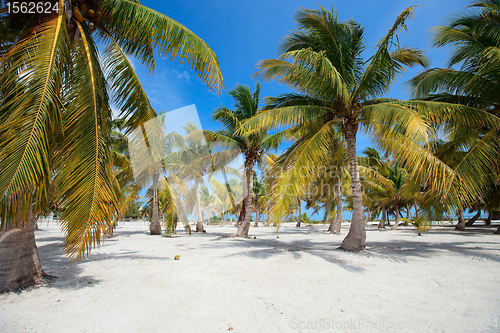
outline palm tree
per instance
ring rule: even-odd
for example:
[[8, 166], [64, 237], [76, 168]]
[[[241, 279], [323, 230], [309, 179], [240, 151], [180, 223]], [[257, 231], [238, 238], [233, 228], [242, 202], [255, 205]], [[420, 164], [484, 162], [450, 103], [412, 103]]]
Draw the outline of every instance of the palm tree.
[[396, 162], [384, 159], [380, 155], [374, 148], [366, 148], [363, 152], [366, 157], [361, 157], [360, 161], [364, 168], [363, 172], [365, 184], [378, 189], [369, 193], [376, 196], [378, 206], [381, 206], [382, 218], [379, 228], [385, 228], [383, 223], [387, 209], [394, 209], [395, 221], [392, 229], [396, 230], [399, 224], [400, 212], [401, 208], [407, 207], [411, 199], [407, 193], [414, 193], [415, 186], [413, 186], [406, 170]]
[[[111, 102], [121, 109], [121, 117], [126, 118], [125, 129], [129, 131], [157, 116], [126, 55], [137, 57], [150, 71], [154, 70], [154, 52], [176, 58], [189, 67], [214, 91], [220, 91], [224, 86], [216, 56], [206, 43], [179, 23], [135, 1], [127, 0], [98, 0], [90, 2], [92, 11], [81, 13], [76, 1], [58, 0], [59, 11], [48, 14], [19, 14], [0, 13], [0, 27], [2, 31], [0, 39], [0, 170], [0, 206], [1, 210], [0, 253], [2, 269], [0, 276], [0, 290], [23, 287], [40, 281], [42, 271], [39, 263], [33, 231], [33, 221], [47, 205], [47, 195], [52, 183], [57, 189], [57, 201], [61, 208], [61, 224], [67, 235], [65, 251], [78, 260], [89, 252], [91, 247], [99, 243], [101, 235], [118, 211], [109, 149], [106, 144], [111, 132]], [[105, 48], [99, 54], [97, 41]]]
[[[313, 134], [296, 168], [307, 168], [315, 164], [324, 164], [330, 151], [329, 144], [337, 129], [341, 132], [347, 146], [353, 197], [353, 217], [349, 232], [342, 244], [342, 249], [359, 251], [364, 248], [365, 241], [362, 196], [356, 151], [356, 136], [360, 127], [377, 139], [380, 145], [394, 154], [402, 161], [415, 160], [414, 177], [423, 173], [422, 169], [431, 174], [438, 172], [445, 174], [438, 183], [441, 187], [452, 179], [451, 171], [434, 159], [425, 145], [429, 139], [431, 124], [429, 104], [412, 102], [403, 102], [381, 97], [400, 74], [404, 71], [404, 67], [417, 65], [428, 66], [422, 51], [397, 45], [397, 31], [406, 29], [405, 21], [413, 15], [413, 7], [409, 7], [400, 14], [386, 35], [377, 44], [376, 52], [366, 62], [361, 58], [364, 51], [364, 29], [354, 21], [339, 22], [333, 12], [324, 9], [314, 10], [300, 9], [296, 15], [299, 29], [286, 37], [281, 47], [281, 54], [278, 59], [263, 60], [258, 65], [259, 70], [256, 76], [265, 80], [277, 80], [299, 91], [271, 99], [269, 110], [256, 116], [246, 124], [247, 129], [296, 126]], [[439, 112], [448, 112], [451, 106], [439, 104], [441, 108]], [[427, 107], [427, 111], [418, 114], [414, 111], [419, 107]], [[303, 180], [310, 183], [312, 176], [306, 174]]]
[[260, 211], [259, 206], [260, 197], [264, 194], [265, 188], [264, 189], [265, 184], [262, 181], [262, 179], [259, 179], [257, 174], [254, 169], [254, 176], [253, 195], [254, 211], [256, 215], [255, 221], [253, 226], [258, 228], [259, 219], [259, 215]]
[[[307, 166], [307, 171], [311, 176], [312, 183], [307, 184], [302, 176], [305, 172], [305, 170], [297, 174], [295, 164], [300, 163], [310, 146], [311, 141], [315, 136], [315, 131], [309, 129], [304, 132], [301, 128], [293, 127], [285, 132], [288, 139], [295, 141], [293, 145], [283, 153], [277, 164], [278, 184], [275, 188], [274, 195], [279, 198], [285, 198], [286, 196], [282, 190], [288, 191], [292, 189], [294, 194], [299, 198], [304, 197], [309, 207], [318, 205], [321, 201], [325, 204], [319, 207], [325, 208], [323, 223], [335, 212], [336, 213], [329, 226], [328, 231], [334, 234], [340, 234], [343, 217], [342, 196], [342, 184], [351, 181], [345, 167], [348, 160], [345, 144], [340, 135], [332, 135], [331, 140], [328, 144], [329, 153], [328, 153], [324, 162]], [[294, 206], [294, 201], [290, 203]]]
[[[434, 68], [423, 72], [411, 80], [415, 96], [426, 100], [441, 101], [460, 104], [484, 110], [483, 118], [491, 117], [497, 120], [493, 123], [470, 123], [474, 115], [470, 111], [457, 113], [452, 121], [444, 124], [442, 131], [447, 134], [447, 141], [443, 146], [440, 153], [442, 158], [446, 161], [464, 178], [468, 179], [468, 186], [478, 188], [478, 193], [472, 201], [478, 202], [497, 180], [500, 168], [499, 163], [500, 150], [499, 139], [500, 98], [499, 94], [500, 52], [500, 35], [498, 34], [500, 22], [500, 0], [480, 0], [474, 2], [468, 7], [469, 11], [453, 18], [448, 25], [436, 28], [433, 45], [440, 47], [453, 46], [448, 68]], [[472, 205], [470, 201], [458, 207], [459, 219], [458, 230], [465, 230], [464, 209]]]
[[241, 222], [237, 232], [237, 236], [244, 237], [248, 236], [251, 214], [251, 199], [253, 191], [254, 166], [261, 166], [267, 151], [271, 149], [277, 149], [283, 137], [282, 133], [278, 133], [271, 135], [265, 130], [255, 130], [247, 132], [242, 131], [242, 123], [246, 120], [257, 115], [261, 112], [259, 105], [260, 84], [256, 83], [256, 90], [251, 94], [249, 87], [244, 85], [239, 84], [229, 92], [235, 103], [235, 110], [231, 110], [223, 106], [215, 111], [213, 115], [213, 119], [221, 122], [225, 129], [214, 132], [209, 131], [205, 131], [205, 136], [208, 143], [216, 143], [229, 145], [244, 154], [245, 184], [244, 191], [244, 197], [238, 221]]

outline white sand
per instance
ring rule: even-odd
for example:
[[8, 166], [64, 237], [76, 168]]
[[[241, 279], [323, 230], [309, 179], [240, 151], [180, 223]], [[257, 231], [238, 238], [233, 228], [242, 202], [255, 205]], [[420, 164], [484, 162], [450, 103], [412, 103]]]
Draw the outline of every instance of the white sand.
[[[0, 332], [210, 332], [227, 331], [232, 326], [234, 332], [485, 332], [499, 331], [500, 326], [500, 235], [491, 234], [497, 226], [491, 228], [477, 227], [472, 231], [457, 233], [450, 227], [439, 227], [417, 238], [413, 227], [404, 227], [397, 231], [377, 230], [374, 224], [367, 229], [367, 251], [358, 254], [337, 250], [349, 226], [344, 225], [340, 236], [324, 233], [324, 225], [296, 228], [291, 224], [281, 228], [278, 240], [272, 228], [250, 228], [252, 239], [222, 238], [236, 233], [233, 226], [208, 226], [206, 234], [186, 235], [181, 229], [175, 238], [148, 235], [148, 225], [122, 226], [83, 262], [71, 266], [62, 253], [63, 237], [56, 225], [47, 227], [42, 223], [42, 231], [37, 231], [37, 243], [45, 272], [59, 277], [45, 285], [0, 296]], [[172, 260], [179, 253], [180, 261]]]

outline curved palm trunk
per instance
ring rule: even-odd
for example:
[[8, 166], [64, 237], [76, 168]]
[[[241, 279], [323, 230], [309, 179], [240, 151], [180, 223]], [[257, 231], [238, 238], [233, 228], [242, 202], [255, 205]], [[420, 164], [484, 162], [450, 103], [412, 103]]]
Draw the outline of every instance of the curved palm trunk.
[[335, 234], [340, 234], [341, 227], [343, 219], [343, 209], [342, 205], [341, 188], [341, 184], [339, 179], [334, 186], [334, 190], [336, 202], [336, 217], [334, 221], [332, 221], [328, 230], [329, 231]]
[[465, 219], [463, 213], [463, 211], [458, 211], [458, 222], [455, 228], [455, 230], [464, 231], [465, 229]]
[[392, 230], [397, 230], [397, 228], [399, 224], [399, 204], [396, 204], [395, 209], [395, 220], [394, 224], [392, 228]]
[[199, 183], [197, 180], [195, 184], [196, 205], [196, 215], [197, 219], [196, 232], [204, 232], [203, 219], [201, 209], [201, 204], [199, 187]]
[[250, 196], [253, 192], [253, 172], [254, 162], [253, 160], [248, 163], [248, 178], [247, 176], [248, 185], [246, 194], [245, 208], [245, 212], [244, 219], [240, 225], [237, 231], [236, 236], [243, 237], [247, 237], [249, 229], [250, 224], [251, 212], [251, 203]]
[[382, 209], [382, 216], [378, 226], [378, 228], [384, 228], [385, 230], [385, 226], [387, 219], [387, 214], [385, 206], [383, 206]]
[[477, 212], [474, 216], [469, 219], [465, 225], [467, 227], [471, 227], [477, 220], [480, 217], [481, 213], [481, 209], [478, 203], [477, 208]]
[[153, 235], [160, 235], [161, 233], [161, 226], [159, 218], [158, 198], [158, 194], [157, 187], [159, 175], [157, 171], [156, 170], [153, 174], [152, 187], [153, 192], [152, 209], [152, 213], [150, 227], [150, 234]]
[[356, 138], [357, 126], [352, 124], [347, 124], [345, 127], [345, 136], [347, 145], [350, 168], [351, 182], [352, 186], [353, 206], [352, 220], [348, 234], [344, 239], [341, 246], [342, 249], [350, 251], [359, 251], [364, 250], [365, 246], [366, 234], [365, 226], [363, 216], [362, 194], [358, 168], [356, 148]]
[[44, 274], [40, 264], [34, 233], [36, 227], [36, 223], [32, 217], [31, 209], [29, 209], [27, 220], [23, 219], [21, 206], [18, 208], [17, 226], [0, 230], [0, 292], [23, 288], [40, 282]]

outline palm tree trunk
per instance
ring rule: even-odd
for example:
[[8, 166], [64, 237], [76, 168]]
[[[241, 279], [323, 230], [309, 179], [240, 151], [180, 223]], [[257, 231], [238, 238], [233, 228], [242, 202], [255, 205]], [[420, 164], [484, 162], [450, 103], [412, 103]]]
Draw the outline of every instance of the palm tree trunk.
[[296, 224], [296, 227], [301, 227], [301, 219], [302, 221], [301, 212], [301, 200], [298, 200], [298, 220]]
[[488, 216], [485, 222], [487, 226], [490, 226], [491, 225], [492, 217], [493, 214], [491, 210], [488, 214]]
[[396, 204], [395, 207], [395, 220], [394, 224], [392, 228], [392, 230], [397, 230], [397, 228], [399, 224], [399, 204]]
[[256, 219], [254, 225], [254, 227], [258, 227], [259, 219], [259, 213], [258, 200], [258, 196], [256, 196], [254, 200], [255, 200], [255, 211]]
[[[409, 221], [410, 217], [410, 212], [408, 204], [406, 207], [407, 211], [406, 219], [408, 219]], [[408, 221], [404, 221], [404, 224], [402, 225], [407, 226], [409, 225]]]
[[23, 217], [23, 210], [20, 204], [18, 204], [17, 225], [9, 228], [5, 227], [0, 231], [0, 292], [23, 288], [40, 282], [44, 274], [40, 264], [34, 233], [36, 224], [32, 216], [31, 205], [29, 205], [27, 218]]
[[153, 172], [152, 187], [153, 194], [152, 207], [152, 213], [150, 227], [150, 234], [153, 235], [160, 235], [161, 233], [161, 225], [159, 220], [158, 195], [157, 187], [159, 175], [158, 171]]
[[465, 229], [465, 221], [463, 213], [463, 211], [458, 211], [458, 222], [455, 228], [455, 230], [464, 231]]
[[359, 175], [356, 148], [356, 139], [357, 125], [351, 124], [347, 124], [345, 127], [345, 135], [347, 146], [350, 168], [351, 181], [353, 201], [353, 207], [352, 220], [348, 234], [344, 239], [341, 246], [342, 249], [350, 251], [359, 251], [364, 250], [365, 246], [366, 234], [365, 225], [363, 219], [363, 209], [361, 185]]
[[385, 230], [385, 226], [387, 218], [387, 214], [385, 206], [383, 206], [382, 209], [382, 216], [378, 226], [378, 228], [384, 228]]
[[236, 236], [243, 237], [247, 237], [249, 229], [251, 216], [251, 202], [250, 197], [253, 192], [253, 172], [254, 162], [252, 159], [248, 164], [247, 174], [248, 173], [247, 177], [248, 185], [246, 195], [245, 210], [245, 214], [243, 222], [240, 225], [236, 234]]
[[466, 227], [470, 227], [473, 226], [473, 225], [480, 216], [481, 212], [481, 209], [478, 202], [477, 207], [477, 212], [474, 216], [469, 219], [465, 225]]
[[341, 183], [338, 179], [334, 186], [334, 191], [336, 203], [336, 217], [334, 221], [332, 221], [328, 230], [329, 231], [335, 234], [340, 234], [341, 227], [343, 219], [342, 195], [341, 192]]
[[196, 232], [204, 232], [203, 219], [201, 209], [201, 204], [199, 187], [199, 183], [197, 180], [195, 184], [196, 205], [196, 213], [197, 219]]

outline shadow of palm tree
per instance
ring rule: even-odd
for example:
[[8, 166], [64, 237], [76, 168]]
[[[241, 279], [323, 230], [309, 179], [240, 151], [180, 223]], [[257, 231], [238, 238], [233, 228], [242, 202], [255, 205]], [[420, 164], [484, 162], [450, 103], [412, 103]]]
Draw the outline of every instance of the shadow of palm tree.
[[[475, 259], [484, 260], [488, 260], [500, 262], [500, 250], [497, 242], [466, 241], [460, 242], [430, 242], [419, 238], [419, 241], [396, 240], [380, 242], [381, 241], [371, 241], [362, 255], [375, 256], [392, 260], [400, 260], [409, 257], [415, 256], [422, 257], [440, 254], [457, 254]], [[492, 249], [484, 245], [493, 245]]]
[[[57, 236], [47, 236], [37, 233], [37, 246], [42, 267], [47, 276], [42, 284], [45, 287], [63, 289], [72, 289], [91, 288], [100, 283], [101, 281], [89, 275], [82, 275], [83, 270], [81, 264], [87, 262], [115, 259], [136, 259], [159, 260], [166, 260], [171, 258], [163, 257], [149, 256], [139, 255], [137, 251], [131, 251], [107, 254], [99, 253], [92, 253], [82, 262], [72, 264], [72, 260], [67, 257], [64, 251], [65, 240], [63, 235]], [[119, 240], [119, 237], [126, 237], [132, 234], [143, 234], [146, 232], [138, 231], [127, 231], [112, 237], [108, 237], [101, 243], [100, 248], [105, 248], [111, 244]]]
[[257, 259], [266, 259], [278, 255], [286, 253], [290, 254], [297, 260], [301, 258], [304, 253], [318, 257], [326, 261], [336, 265], [351, 272], [363, 272], [364, 268], [350, 264], [349, 262], [338, 257], [340, 242], [340, 238], [338, 244], [333, 242], [313, 242], [307, 239], [287, 242], [285, 241], [278, 241], [266, 239], [256, 239], [233, 238], [228, 242], [204, 245], [204, 248], [215, 248], [232, 247], [249, 248], [248, 250], [240, 251], [226, 255], [223, 257], [246, 256]]

